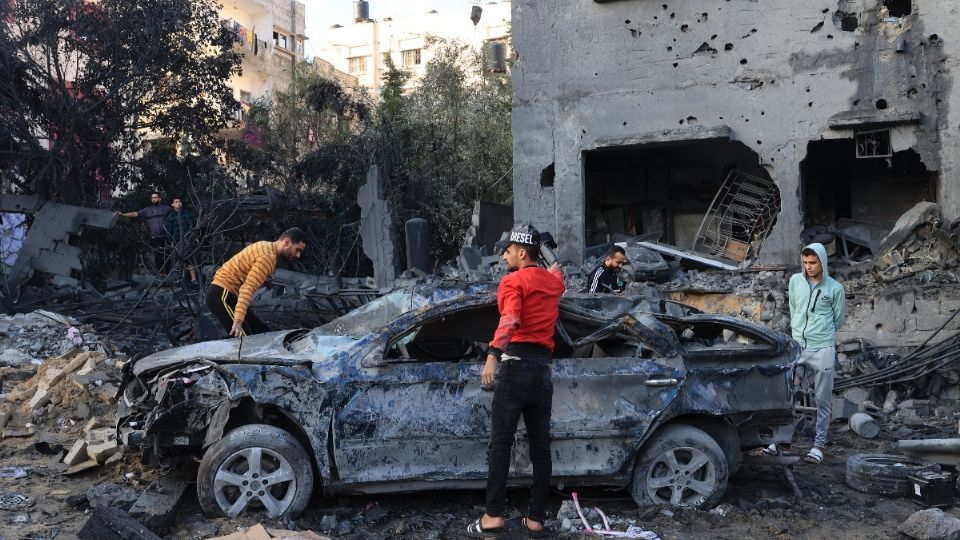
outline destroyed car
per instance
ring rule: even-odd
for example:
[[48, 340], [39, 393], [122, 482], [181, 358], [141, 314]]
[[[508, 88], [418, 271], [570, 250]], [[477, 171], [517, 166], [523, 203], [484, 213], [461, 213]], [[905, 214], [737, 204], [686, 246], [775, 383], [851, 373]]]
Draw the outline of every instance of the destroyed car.
[[[142, 446], [146, 463], [199, 460], [197, 490], [200, 503], [207, 513], [235, 516], [247, 510], [264, 510], [273, 517], [302, 511], [313, 492], [362, 494], [484, 486], [492, 393], [479, 386], [487, 344], [497, 324], [496, 284], [445, 284], [397, 290], [321, 327], [194, 344], [157, 353], [133, 362], [118, 413], [122, 441]], [[568, 485], [604, 485], [628, 488], [637, 503], [703, 507], [717, 504], [745, 449], [790, 441], [793, 431], [791, 371], [799, 355], [798, 346], [784, 334], [729, 317], [703, 314], [675, 302], [612, 295], [570, 294], [563, 297], [556, 335], [552, 423], [553, 480]], [[533, 477], [523, 428], [514, 449], [511, 484], [523, 485]]]

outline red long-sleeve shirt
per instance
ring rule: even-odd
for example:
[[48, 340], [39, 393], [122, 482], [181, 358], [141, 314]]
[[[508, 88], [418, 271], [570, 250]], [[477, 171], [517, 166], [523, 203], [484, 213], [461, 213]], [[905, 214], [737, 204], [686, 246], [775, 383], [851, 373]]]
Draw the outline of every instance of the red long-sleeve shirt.
[[549, 271], [539, 266], [529, 266], [508, 274], [502, 279], [497, 292], [500, 321], [489, 347], [503, 352], [510, 343], [527, 343], [541, 346], [552, 352], [554, 348], [554, 337], [555, 326], [559, 313], [559, 300], [565, 289], [562, 273], [558, 270]]

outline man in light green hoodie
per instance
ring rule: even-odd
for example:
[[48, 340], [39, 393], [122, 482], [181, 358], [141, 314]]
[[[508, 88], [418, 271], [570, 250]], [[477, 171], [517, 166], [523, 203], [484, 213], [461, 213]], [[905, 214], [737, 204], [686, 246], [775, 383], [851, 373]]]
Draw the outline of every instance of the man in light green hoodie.
[[835, 343], [836, 333], [845, 320], [846, 307], [844, 286], [829, 276], [826, 250], [822, 244], [814, 243], [805, 247], [801, 252], [803, 271], [792, 276], [789, 282], [789, 300], [792, 336], [799, 343], [803, 350], [799, 363], [814, 371], [814, 386], [817, 409], [816, 432], [814, 446], [804, 458], [807, 463], [818, 463], [822, 461], [827, 441], [828, 428], [832, 417], [832, 395], [834, 380], [836, 356]]

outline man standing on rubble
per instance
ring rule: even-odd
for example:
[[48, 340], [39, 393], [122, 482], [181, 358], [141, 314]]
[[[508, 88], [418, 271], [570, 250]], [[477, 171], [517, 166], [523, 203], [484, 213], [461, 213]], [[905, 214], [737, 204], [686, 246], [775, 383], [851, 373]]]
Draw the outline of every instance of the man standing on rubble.
[[195, 286], [198, 282], [197, 268], [193, 263], [194, 237], [193, 233], [194, 221], [192, 213], [183, 207], [182, 198], [174, 197], [171, 203], [172, 211], [165, 216], [164, 228], [169, 238], [171, 253], [175, 255], [180, 264], [185, 266], [190, 276], [191, 284]]
[[614, 245], [609, 248], [604, 259], [590, 274], [588, 278], [588, 284], [586, 292], [596, 292], [621, 294], [624, 289], [624, 283], [619, 278], [619, 274], [626, 260], [625, 249], [619, 246]]
[[488, 475], [485, 514], [467, 527], [468, 536], [483, 538], [503, 531], [506, 500], [506, 485], [518, 419], [523, 415], [529, 442], [529, 455], [534, 470], [528, 509], [521, 523], [531, 538], [544, 538], [545, 505], [549, 491], [552, 468], [550, 449], [550, 423], [553, 391], [551, 362], [554, 345], [553, 335], [559, 312], [559, 300], [565, 289], [564, 280], [556, 262], [547, 270], [537, 265], [541, 241], [540, 233], [530, 225], [518, 225], [511, 231], [506, 246], [500, 254], [511, 272], [500, 281], [497, 296], [500, 318], [481, 373], [482, 387], [494, 389], [491, 411], [491, 432], [488, 450]]
[[814, 446], [804, 458], [805, 462], [817, 464], [822, 461], [826, 447], [829, 425], [832, 419], [832, 394], [834, 381], [836, 356], [835, 343], [836, 333], [844, 322], [846, 310], [844, 286], [829, 276], [826, 250], [821, 243], [812, 243], [801, 250], [801, 256], [803, 271], [792, 276], [789, 282], [789, 300], [792, 336], [803, 348], [799, 365], [805, 366], [814, 372], [814, 386], [817, 414]]
[[166, 258], [166, 234], [164, 228], [165, 216], [172, 211], [171, 207], [161, 203], [161, 198], [159, 192], [152, 192], [150, 197], [151, 205], [138, 211], [126, 212], [116, 211], [116, 215], [128, 218], [141, 218], [146, 220], [150, 234], [149, 245], [154, 254], [154, 271], [158, 274], [163, 275]]
[[216, 273], [206, 297], [206, 303], [211, 312], [228, 332], [234, 337], [269, 332], [269, 327], [248, 307], [255, 291], [272, 275], [276, 267], [278, 256], [290, 259], [299, 259], [306, 246], [306, 235], [301, 229], [294, 227], [283, 232], [276, 241], [262, 241], [251, 244], [227, 261]]

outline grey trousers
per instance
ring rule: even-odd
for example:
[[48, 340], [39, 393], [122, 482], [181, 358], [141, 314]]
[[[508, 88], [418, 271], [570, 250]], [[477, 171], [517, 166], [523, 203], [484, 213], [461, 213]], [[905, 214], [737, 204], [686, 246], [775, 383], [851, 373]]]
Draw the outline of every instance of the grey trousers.
[[820, 349], [803, 351], [798, 365], [803, 365], [814, 372], [814, 389], [817, 412], [815, 446], [822, 448], [826, 446], [828, 431], [832, 416], [832, 397], [834, 382], [836, 354], [834, 345]]

